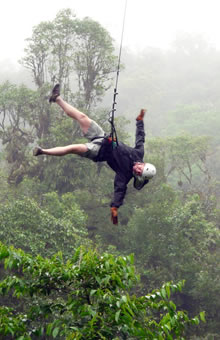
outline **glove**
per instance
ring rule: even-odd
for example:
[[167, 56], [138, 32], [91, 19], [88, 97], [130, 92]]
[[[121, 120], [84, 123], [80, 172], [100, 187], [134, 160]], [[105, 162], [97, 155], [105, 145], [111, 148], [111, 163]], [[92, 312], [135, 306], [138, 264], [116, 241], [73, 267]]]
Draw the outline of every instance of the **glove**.
[[117, 212], [118, 208], [114, 207], [111, 207], [111, 219], [112, 223], [116, 225], [117, 223], [118, 225], [118, 210]]
[[146, 109], [141, 109], [140, 113], [136, 119], [138, 121], [143, 120], [144, 116], [146, 112]]

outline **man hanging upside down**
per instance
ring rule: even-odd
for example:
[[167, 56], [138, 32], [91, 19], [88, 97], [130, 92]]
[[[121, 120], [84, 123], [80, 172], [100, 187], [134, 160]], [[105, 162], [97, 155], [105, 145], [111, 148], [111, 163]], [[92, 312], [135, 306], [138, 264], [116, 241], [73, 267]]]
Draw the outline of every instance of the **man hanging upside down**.
[[113, 224], [118, 224], [118, 208], [123, 204], [123, 200], [125, 196], [128, 182], [134, 177], [134, 187], [138, 190], [142, 189], [156, 173], [156, 169], [154, 165], [143, 162], [144, 152], [144, 145], [145, 139], [144, 124], [143, 120], [146, 110], [142, 109], [136, 120], [136, 141], [134, 149], [120, 142], [119, 142], [116, 148], [112, 148], [112, 142], [110, 142], [102, 128], [94, 121], [90, 119], [87, 115], [81, 112], [63, 100], [60, 95], [60, 87], [58, 83], [53, 89], [49, 102], [58, 104], [68, 116], [78, 121], [79, 124], [84, 136], [90, 141], [84, 144], [74, 144], [66, 146], [47, 149], [36, 147], [33, 152], [34, 156], [42, 155], [63, 156], [69, 154], [76, 154], [80, 156], [88, 158], [95, 162], [99, 162], [106, 161], [107, 163], [112, 169], [116, 173], [114, 181], [114, 197], [111, 203], [111, 217]]

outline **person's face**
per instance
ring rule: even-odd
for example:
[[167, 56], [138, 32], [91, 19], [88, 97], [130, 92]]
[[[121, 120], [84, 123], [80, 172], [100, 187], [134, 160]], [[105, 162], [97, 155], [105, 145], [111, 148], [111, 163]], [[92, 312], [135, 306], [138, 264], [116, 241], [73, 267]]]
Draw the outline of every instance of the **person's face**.
[[142, 163], [138, 162], [134, 164], [133, 169], [133, 173], [138, 176], [141, 176], [144, 168], [145, 163]]

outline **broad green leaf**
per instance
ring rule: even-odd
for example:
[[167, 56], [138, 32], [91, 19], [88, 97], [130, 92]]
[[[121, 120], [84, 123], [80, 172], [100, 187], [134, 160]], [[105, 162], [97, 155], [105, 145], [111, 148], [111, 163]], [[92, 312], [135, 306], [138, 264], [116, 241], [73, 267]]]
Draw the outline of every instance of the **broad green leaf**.
[[168, 299], [170, 298], [170, 286], [168, 285], [166, 285], [166, 289], [165, 287]]
[[121, 298], [124, 303], [127, 303], [127, 298], [124, 294], [122, 297], [123, 298]]
[[90, 291], [90, 296], [92, 296], [98, 291], [94, 289]]
[[206, 322], [205, 317], [205, 312], [203, 311], [204, 312], [200, 312], [199, 316], [200, 314], [200, 317], [201, 321]]
[[54, 328], [54, 329], [52, 333], [52, 335], [55, 339], [58, 334], [59, 332], [59, 327], [58, 327]]
[[115, 321], [118, 322], [121, 311], [122, 310], [118, 310], [115, 315]]
[[53, 325], [52, 323], [47, 326], [46, 334], [50, 336], [52, 331]]
[[161, 294], [163, 298], [163, 299], [167, 299], [166, 291], [163, 287], [161, 290]]

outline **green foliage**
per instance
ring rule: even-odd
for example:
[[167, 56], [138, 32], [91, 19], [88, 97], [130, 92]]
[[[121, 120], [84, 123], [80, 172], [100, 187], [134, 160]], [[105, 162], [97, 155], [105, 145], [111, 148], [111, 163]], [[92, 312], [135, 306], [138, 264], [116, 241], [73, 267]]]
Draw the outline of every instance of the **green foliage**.
[[82, 107], [90, 108], [92, 103], [99, 102], [106, 90], [108, 90], [111, 84], [110, 80], [112, 79], [112, 71], [116, 70], [116, 58], [113, 54], [114, 48], [112, 43], [112, 39], [106, 30], [98, 23], [89, 18], [85, 18], [78, 22], [76, 31], [77, 35], [76, 46], [75, 45], [76, 52], [74, 56], [74, 68], [78, 77], [79, 90], [77, 94], [77, 98], [78, 106]]
[[23, 85], [19, 86], [13, 85], [8, 82], [6, 82], [0, 86], [0, 136], [3, 146], [5, 146], [5, 160], [11, 165], [8, 179], [11, 182], [17, 181], [18, 182], [22, 180], [22, 176], [30, 165], [29, 163], [27, 149], [28, 144], [33, 142], [34, 138], [32, 131], [28, 129], [27, 124], [31, 119], [31, 114], [33, 114], [33, 104], [35, 100], [35, 93]]
[[[5, 148], [7, 162], [11, 165], [8, 180], [12, 183], [19, 184], [27, 174], [32, 177], [37, 174], [39, 178], [43, 179], [45, 175], [42, 162], [35, 163], [30, 155], [30, 148], [35, 144], [51, 146], [60, 139], [61, 126], [62, 128], [62, 145], [65, 141], [63, 134], [65, 128], [68, 142], [79, 139], [79, 130], [67, 122], [68, 126], [63, 123], [59, 110], [50, 107], [47, 98], [53, 82], [60, 82], [63, 96], [66, 100], [73, 101], [75, 106], [87, 109], [101, 99], [111, 83], [112, 73], [115, 67], [115, 60], [112, 39], [107, 31], [97, 22], [87, 18], [82, 20], [77, 19], [70, 9], [66, 9], [59, 12], [53, 21], [43, 22], [33, 28], [32, 38], [27, 39], [28, 43], [22, 63], [27, 68], [31, 71], [37, 90], [33, 91], [24, 86], [17, 86], [7, 82], [0, 86], [0, 138]], [[70, 81], [76, 77], [75, 88], [70, 88]], [[59, 186], [66, 185], [63, 178]], [[59, 190], [56, 185], [50, 190]], [[64, 178], [68, 177], [65, 172]]]
[[[196, 104], [198, 105], [185, 106], [177, 107], [175, 111], [171, 112], [169, 116], [169, 122], [166, 133], [168, 135], [178, 135], [183, 132], [188, 133], [195, 136], [212, 136], [215, 142], [219, 144], [219, 137], [217, 131], [217, 126], [219, 125], [220, 121], [219, 115], [217, 109], [212, 106], [213, 105], [208, 104], [205, 106]], [[212, 131], [212, 134], [209, 133]]]
[[18, 184], [23, 180], [24, 176], [28, 174], [32, 176], [35, 174], [35, 171], [39, 173], [34, 167], [33, 156], [30, 157], [30, 147], [32, 147], [36, 138], [42, 138], [50, 132], [48, 130], [51, 123], [51, 119], [49, 105], [46, 100], [42, 101], [42, 95], [45, 95], [46, 87], [43, 88], [43, 92], [39, 91], [34, 91], [29, 89], [23, 85], [17, 86], [7, 82], [0, 86], [0, 137], [4, 146], [5, 158], [8, 164], [10, 165], [9, 170], [8, 181], [13, 184]]
[[[220, 254], [219, 250], [220, 238], [219, 230], [214, 222], [208, 221], [204, 210], [202, 201], [198, 195], [190, 196], [184, 204], [166, 184], [151, 196], [147, 195], [143, 202], [144, 206], [136, 208], [123, 234], [122, 246], [129, 252], [134, 252], [136, 256], [139, 269], [142, 275], [142, 288], [145, 287], [158, 287], [161, 282], [172, 280], [177, 281], [183, 278], [186, 280], [186, 288], [184, 294], [181, 293], [177, 298], [178, 304], [181, 308], [187, 307], [192, 312], [197, 313], [199, 309], [205, 309], [208, 316], [209, 326], [218, 329], [218, 311], [220, 306], [216, 299], [219, 294], [219, 281], [220, 273], [219, 268]], [[201, 334], [205, 333], [204, 329], [201, 329]]]
[[196, 183], [195, 176], [196, 180], [198, 175], [204, 182], [210, 180], [211, 176], [209, 170], [209, 165], [207, 159], [210, 147], [210, 138], [205, 136], [193, 136], [184, 134], [176, 137], [161, 138], [157, 138], [149, 140], [147, 144], [150, 155], [151, 154], [159, 160], [163, 168], [162, 169], [166, 178], [171, 178], [171, 182], [173, 177], [177, 180], [184, 181], [191, 189]]
[[[169, 118], [169, 122], [166, 131], [167, 135], [175, 136], [183, 133], [188, 133], [193, 136], [197, 136], [193, 138], [202, 140], [201, 141], [206, 139], [207, 149], [203, 154], [203, 158], [201, 158], [204, 163], [205, 159], [207, 163], [206, 170], [206, 175], [213, 176], [214, 173], [216, 178], [219, 180], [219, 145], [220, 141], [218, 132], [218, 128], [220, 124], [220, 117], [218, 108], [213, 107], [209, 102], [205, 105], [198, 104], [196, 105], [189, 105], [178, 107], [174, 111], [170, 113]], [[199, 151], [196, 147], [195, 152]], [[204, 168], [202, 165], [203, 169], [204, 174]], [[203, 136], [207, 136], [206, 138]]]
[[24, 66], [31, 70], [36, 85], [40, 88], [45, 84], [49, 74], [49, 83], [55, 82], [61, 83], [65, 97], [71, 97], [70, 80], [72, 77], [76, 78], [76, 85], [78, 89], [74, 95], [77, 105], [81, 107], [88, 108], [97, 101], [101, 99], [104, 93], [109, 87], [109, 82], [112, 78], [112, 71], [114, 70], [116, 62], [113, 53], [114, 50], [112, 40], [108, 32], [97, 22], [89, 18], [77, 19], [70, 9], [64, 9], [59, 12], [53, 21], [47, 22], [42, 22], [33, 29], [33, 33], [31, 38], [27, 39], [28, 45], [25, 51], [26, 55], [21, 61]]
[[128, 293], [131, 288], [138, 280], [133, 263], [133, 256], [117, 257], [107, 253], [100, 255], [94, 250], [86, 251], [82, 248], [78, 248], [72, 258], [64, 263], [61, 252], [46, 260], [40, 256], [34, 258], [20, 250], [16, 250], [12, 247], [8, 248], [0, 242], [0, 258], [5, 264], [5, 268], [13, 269], [19, 271], [18, 275], [9, 276], [0, 282], [0, 295], [6, 295], [12, 292], [17, 299], [26, 296], [32, 298], [32, 306], [26, 305], [25, 313], [13, 312], [6, 307], [0, 309], [1, 326], [0, 331], [1, 336], [11, 334], [18, 339], [31, 339], [33, 335], [39, 337], [48, 336], [65, 339], [122, 339], [127, 338], [152, 339], [184, 339], [184, 329], [191, 324], [199, 324], [200, 320], [205, 321], [204, 313], [202, 311], [199, 317], [189, 318], [186, 312], [177, 311], [175, 304], [170, 300], [170, 294], [182, 290], [184, 282], [180, 282], [176, 285], [171, 283], [164, 284], [162, 288], [144, 296], [137, 297]]
[[45, 83], [49, 74], [51, 84], [53, 77], [57, 77], [57, 81], [65, 84], [68, 80], [70, 69], [70, 62], [73, 52], [72, 41], [75, 30], [75, 17], [70, 10], [64, 10], [59, 12], [54, 20], [50, 22], [42, 22], [33, 29], [32, 37], [27, 39], [28, 44], [25, 50], [25, 56], [21, 61], [22, 64], [31, 71], [36, 85], [40, 87]]
[[[0, 335], [2, 335], [6, 337], [10, 336], [10, 339], [14, 338], [22, 340], [27, 340], [31, 339], [31, 338], [26, 331], [26, 327], [25, 324], [28, 320], [26, 315], [19, 314], [18, 316], [15, 316], [12, 309], [5, 307], [0, 307]], [[20, 336], [18, 335], [23, 334]]]
[[65, 257], [70, 257], [75, 248], [82, 244], [86, 239], [87, 233], [85, 228], [86, 222], [86, 215], [80, 209], [78, 205], [75, 201], [75, 197], [70, 193], [65, 194], [59, 199], [57, 193], [49, 193], [44, 195], [41, 207], [34, 199], [26, 198], [14, 200], [0, 206], [0, 223], [1, 227], [0, 234], [1, 240], [10, 245], [21, 248], [36, 255], [39, 254], [48, 256], [60, 250], [62, 251]]

